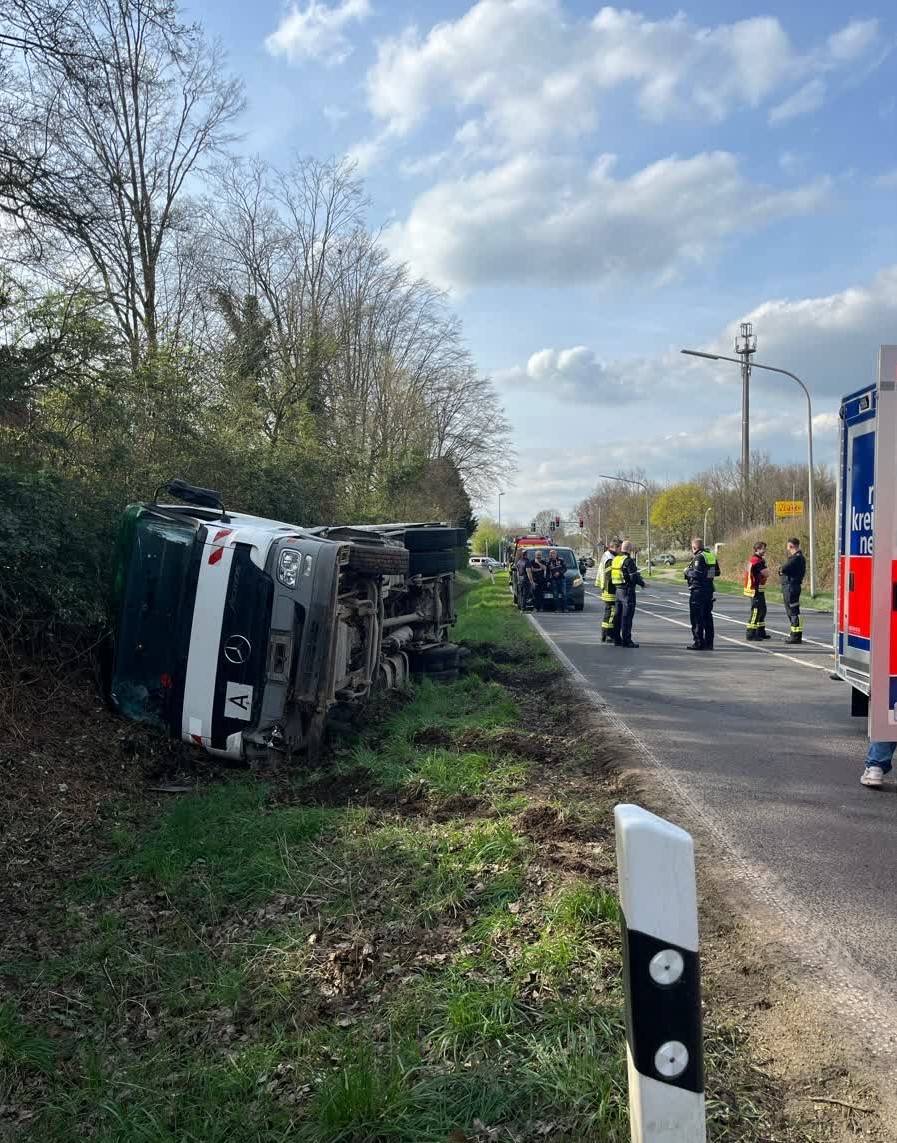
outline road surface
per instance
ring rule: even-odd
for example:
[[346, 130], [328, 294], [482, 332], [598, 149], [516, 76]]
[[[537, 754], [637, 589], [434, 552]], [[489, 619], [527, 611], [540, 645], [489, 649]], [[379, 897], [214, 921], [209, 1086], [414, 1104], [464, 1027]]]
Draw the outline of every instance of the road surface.
[[756, 885], [773, 885], [777, 906], [790, 912], [800, 931], [831, 936], [830, 960], [842, 962], [841, 950], [890, 994], [897, 983], [897, 803], [893, 784], [876, 793], [858, 784], [865, 748], [865, 720], [850, 718], [848, 685], [832, 681], [831, 614], [804, 612], [804, 643], [796, 648], [783, 643], [789, 629], [781, 605], [771, 605], [766, 625], [774, 640], [759, 644], [745, 642], [744, 623], [749, 601], [737, 596], [717, 596], [715, 651], [698, 653], [684, 650], [691, 638], [685, 585], [654, 579], [640, 595], [633, 633], [640, 649], [626, 649], [600, 643], [601, 602], [592, 588], [583, 613], [536, 616], [537, 623], [618, 718], [623, 721], [677, 784], [756, 875]]

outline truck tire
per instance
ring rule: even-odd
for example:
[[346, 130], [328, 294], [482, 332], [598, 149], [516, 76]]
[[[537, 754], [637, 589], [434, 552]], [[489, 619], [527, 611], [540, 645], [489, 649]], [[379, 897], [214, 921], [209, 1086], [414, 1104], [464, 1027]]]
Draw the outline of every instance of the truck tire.
[[455, 548], [434, 551], [418, 552], [410, 552], [410, 558], [409, 571], [411, 575], [434, 576], [451, 573], [457, 570], [457, 558]]
[[350, 546], [348, 567], [353, 570], [375, 574], [407, 574], [409, 567], [409, 554], [406, 549], [395, 546], [372, 544], [355, 543]]
[[429, 648], [423, 651], [411, 652], [409, 656], [411, 673], [415, 675], [423, 675], [455, 669], [458, 665], [460, 650], [457, 644], [447, 643], [440, 646]]
[[404, 534], [404, 545], [410, 552], [432, 552], [460, 546], [464, 541], [459, 538], [461, 533], [465, 535], [462, 529], [444, 527], [408, 528]]

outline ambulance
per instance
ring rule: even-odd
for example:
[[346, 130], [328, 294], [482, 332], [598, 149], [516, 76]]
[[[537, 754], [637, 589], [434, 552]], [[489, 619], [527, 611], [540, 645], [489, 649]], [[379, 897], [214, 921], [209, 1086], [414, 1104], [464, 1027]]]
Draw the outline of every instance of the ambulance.
[[837, 538], [835, 593], [835, 640], [836, 674], [851, 686], [851, 714], [870, 717], [870, 734], [880, 739], [897, 739], [897, 461], [897, 346], [881, 346], [877, 380], [845, 396], [841, 402], [838, 463]]

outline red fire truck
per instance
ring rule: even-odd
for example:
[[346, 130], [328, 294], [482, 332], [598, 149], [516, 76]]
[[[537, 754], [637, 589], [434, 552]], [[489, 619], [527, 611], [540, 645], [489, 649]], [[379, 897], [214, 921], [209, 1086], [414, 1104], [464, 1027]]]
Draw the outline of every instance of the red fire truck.
[[837, 551], [835, 597], [835, 635], [836, 673], [851, 685], [851, 714], [869, 716], [871, 737], [883, 740], [897, 739], [897, 346], [882, 346], [879, 355], [878, 380], [848, 395], [841, 401], [837, 522]]

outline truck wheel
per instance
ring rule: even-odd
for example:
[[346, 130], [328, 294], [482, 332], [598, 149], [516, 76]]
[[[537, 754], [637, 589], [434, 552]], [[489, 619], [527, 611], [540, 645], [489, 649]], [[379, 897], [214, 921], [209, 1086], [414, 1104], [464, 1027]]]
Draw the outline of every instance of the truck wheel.
[[455, 669], [458, 664], [460, 648], [455, 644], [445, 644], [441, 646], [433, 647], [423, 651], [409, 653], [411, 672], [416, 675], [421, 675]]
[[457, 565], [457, 559], [454, 549], [436, 551], [416, 552], [410, 553], [409, 571], [411, 575], [434, 576], [455, 572]]
[[410, 552], [434, 552], [456, 547], [466, 543], [466, 533], [461, 529], [445, 527], [423, 527], [414, 529], [407, 529], [404, 534], [404, 545]]
[[355, 571], [379, 574], [407, 574], [409, 567], [409, 554], [406, 549], [395, 546], [355, 543], [350, 546], [348, 567]]

